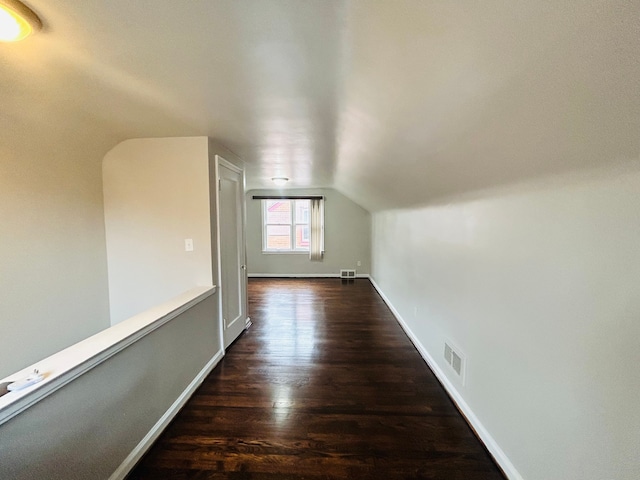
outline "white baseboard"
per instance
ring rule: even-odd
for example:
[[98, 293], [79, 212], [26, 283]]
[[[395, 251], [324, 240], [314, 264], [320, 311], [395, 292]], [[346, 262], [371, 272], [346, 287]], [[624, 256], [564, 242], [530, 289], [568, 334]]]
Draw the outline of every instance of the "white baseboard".
[[204, 380], [220, 361], [224, 355], [224, 351], [220, 350], [214, 356], [204, 367], [187, 387], [146, 435], [126, 458], [109, 478], [109, 480], [124, 480], [130, 471], [137, 463], [189, 399]]
[[467, 421], [479, 437], [509, 480], [524, 480], [523, 478], [491, 435], [483, 425], [455, 387], [449, 380], [445, 374], [409, 327], [400, 314], [375, 281], [373, 277], [369, 277], [372, 284], [391, 311], [400, 325], [421, 355], [429, 367], [438, 379]]
[[[340, 278], [340, 273], [331, 274], [313, 273], [309, 274], [299, 273], [281, 273], [275, 274], [271, 273], [267, 274], [255, 273], [249, 273], [248, 276], [250, 278]], [[370, 278], [370, 274], [357, 274], [355, 278]]]

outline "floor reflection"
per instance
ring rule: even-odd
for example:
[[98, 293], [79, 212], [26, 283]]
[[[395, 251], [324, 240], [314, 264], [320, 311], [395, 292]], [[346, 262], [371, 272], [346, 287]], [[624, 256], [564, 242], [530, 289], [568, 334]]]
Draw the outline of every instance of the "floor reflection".
[[295, 404], [290, 387], [286, 385], [279, 385], [274, 389], [273, 400], [273, 416], [276, 423], [279, 427], [285, 427], [290, 419], [290, 415]]
[[323, 319], [325, 314], [324, 301], [312, 288], [292, 282], [284, 282], [271, 285], [263, 292], [259, 316], [262, 323], [261, 349], [264, 353], [263, 359], [277, 370], [277, 375], [265, 379], [270, 385], [272, 404], [272, 418], [277, 428], [283, 432], [292, 426], [297, 398], [305, 397], [305, 388], [308, 384], [312, 369], [316, 368], [316, 362], [320, 359], [322, 339], [327, 335]]
[[138, 467], [131, 479], [183, 478], [347, 480], [369, 478], [392, 480], [427, 478], [453, 480], [505, 480], [502, 476], [401, 328], [366, 279], [343, 284], [337, 279], [253, 279], [249, 283], [249, 311], [254, 325], [229, 348], [220, 364], [207, 379]]
[[286, 285], [276, 285], [266, 291], [264, 298], [264, 305], [260, 315], [269, 334], [263, 337], [265, 353], [272, 361], [279, 357], [288, 364], [295, 362], [313, 362], [320, 352], [316, 347], [319, 339], [325, 328], [319, 322], [324, 316], [324, 309], [323, 300], [316, 295], [311, 288], [297, 288]]

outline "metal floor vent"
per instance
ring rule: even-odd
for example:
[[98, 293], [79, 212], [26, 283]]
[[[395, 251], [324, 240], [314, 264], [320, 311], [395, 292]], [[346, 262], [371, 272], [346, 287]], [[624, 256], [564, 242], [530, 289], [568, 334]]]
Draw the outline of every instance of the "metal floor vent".
[[340, 272], [340, 278], [343, 279], [355, 279], [356, 277], [356, 270], [346, 269], [341, 269]]

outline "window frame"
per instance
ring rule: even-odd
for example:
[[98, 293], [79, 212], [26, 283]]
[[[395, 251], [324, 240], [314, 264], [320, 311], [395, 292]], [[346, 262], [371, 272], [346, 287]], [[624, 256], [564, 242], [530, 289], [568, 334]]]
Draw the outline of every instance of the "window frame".
[[[296, 248], [296, 238], [297, 226], [306, 226], [310, 235], [311, 224], [310, 211], [311, 204], [309, 199], [285, 198], [280, 199], [261, 199], [262, 225], [261, 224], [262, 234], [262, 254], [298, 254], [309, 255], [310, 251], [310, 245], [305, 248]], [[269, 201], [290, 202], [289, 220], [289, 224], [271, 224], [267, 223], [267, 205]], [[290, 242], [291, 248], [287, 249], [276, 249], [267, 247], [268, 236], [267, 231], [268, 226], [287, 226], [289, 229]], [[298, 202], [308, 202], [309, 216], [306, 223], [297, 222], [296, 207]]]

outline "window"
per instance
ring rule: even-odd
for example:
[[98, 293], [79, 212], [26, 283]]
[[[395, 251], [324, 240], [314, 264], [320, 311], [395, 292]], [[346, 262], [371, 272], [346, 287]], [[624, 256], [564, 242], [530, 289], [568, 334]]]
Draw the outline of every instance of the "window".
[[263, 214], [263, 252], [295, 252], [308, 253], [310, 248], [310, 200], [304, 199], [269, 199], [262, 200]]

